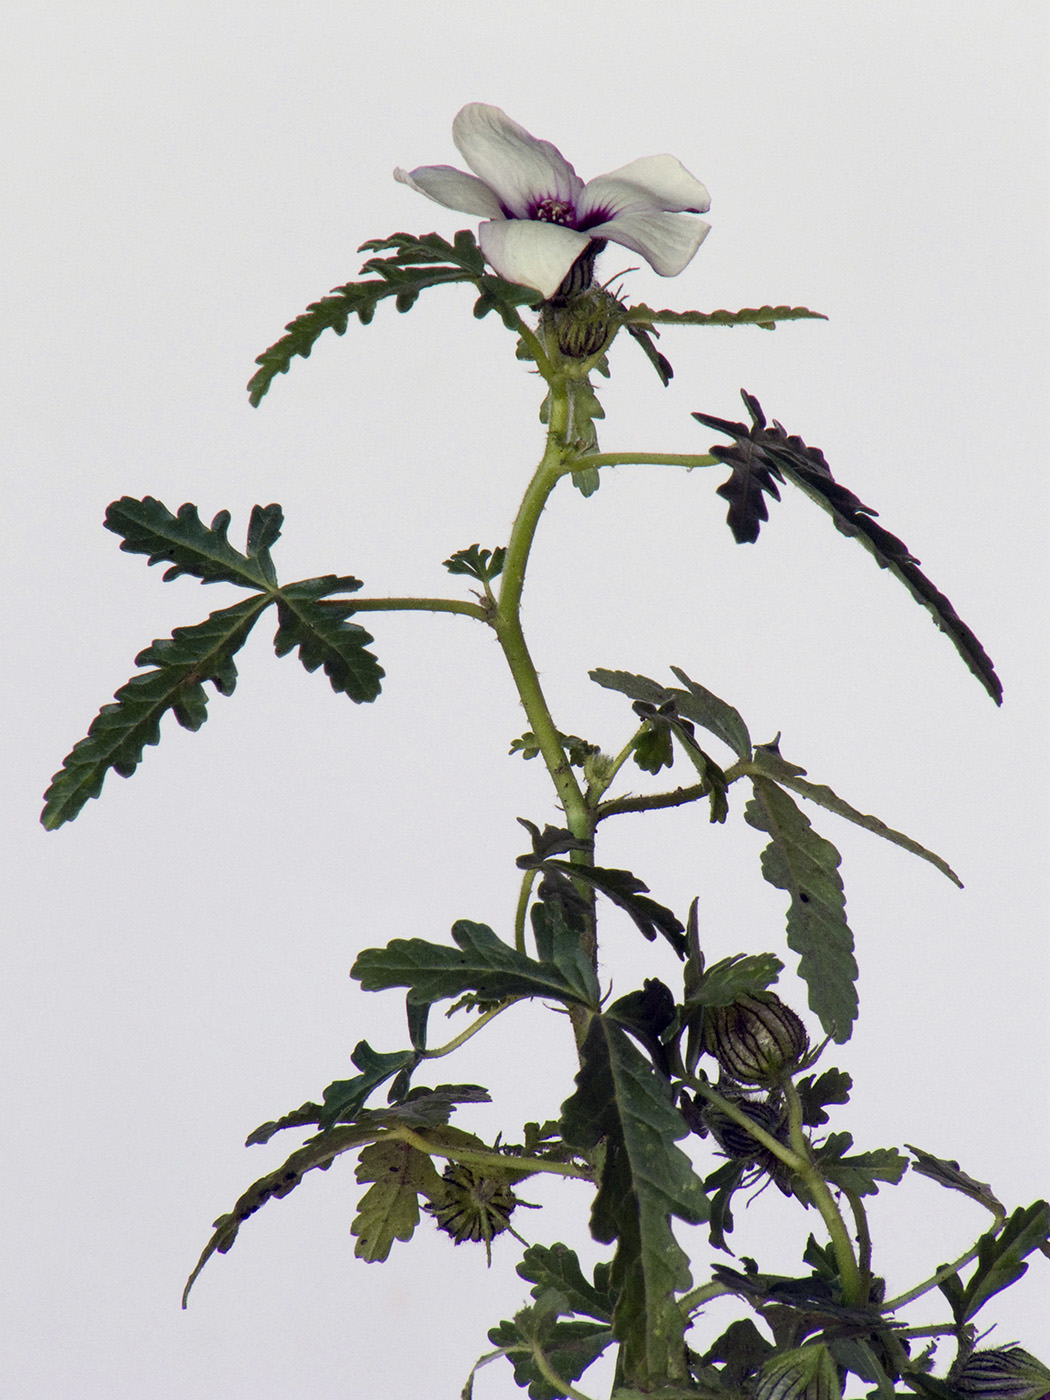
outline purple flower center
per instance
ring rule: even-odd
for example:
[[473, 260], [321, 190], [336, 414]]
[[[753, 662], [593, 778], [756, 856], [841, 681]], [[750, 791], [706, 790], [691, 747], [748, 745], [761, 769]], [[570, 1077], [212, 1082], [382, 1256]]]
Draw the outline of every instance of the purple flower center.
[[610, 211], [597, 207], [582, 219], [578, 216], [575, 206], [570, 202], [549, 195], [531, 202], [526, 218], [532, 221], [554, 223], [580, 231], [585, 231], [609, 220]]
[[548, 196], [534, 203], [528, 218], [534, 221], [555, 223], [571, 227], [576, 227], [575, 209], [571, 203]]

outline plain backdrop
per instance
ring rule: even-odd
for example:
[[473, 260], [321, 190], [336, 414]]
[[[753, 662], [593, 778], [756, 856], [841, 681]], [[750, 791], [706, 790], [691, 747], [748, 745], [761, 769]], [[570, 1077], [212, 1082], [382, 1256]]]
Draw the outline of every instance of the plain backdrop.
[[[360, 243], [402, 229], [451, 233], [470, 222], [392, 182], [392, 167], [458, 161], [449, 124], [465, 101], [490, 101], [562, 148], [584, 178], [668, 150], [710, 186], [713, 233], [680, 279], [630, 272], [626, 296], [680, 309], [805, 303], [830, 318], [777, 329], [668, 329], [660, 342], [677, 375], [665, 391], [630, 342], [614, 346], [602, 447], [703, 453], [715, 439], [689, 411], [738, 417], [741, 385], [808, 442], [914, 551], [996, 660], [1007, 696], [999, 712], [907, 593], [803, 498], [787, 495], [754, 547], [732, 543], [713, 473], [622, 467], [588, 500], [560, 487], [544, 518], [526, 597], [526, 622], [559, 727], [618, 749], [631, 729], [627, 703], [586, 680], [595, 665], [668, 678], [673, 663], [740, 708], [753, 731], [842, 795], [945, 855], [966, 882], [965, 893], [904, 852], [813, 811], [814, 824], [839, 846], [861, 970], [862, 1017], [852, 1042], [827, 1059], [855, 1076], [855, 1102], [833, 1120], [864, 1148], [916, 1143], [989, 1182], [1011, 1209], [1047, 1195], [1046, 605], [1047, 31], [1041, 3], [581, 2], [375, 6], [333, 0], [6, 4], [0, 79], [3, 208], [4, 724], [3, 1393], [7, 1400], [243, 1400], [456, 1396], [492, 1325], [528, 1300], [513, 1242], [458, 1250], [428, 1223], [383, 1266], [355, 1261], [350, 1227], [359, 1193], [347, 1158], [248, 1222], [231, 1254], [211, 1260], [184, 1314], [178, 1296], [217, 1215], [301, 1141], [292, 1133], [245, 1152], [245, 1135], [350, 1073], [349, 1050], [364, 1036], [383, 1051], [405, 1044], [400, 996], [365, 996], [346, 974], [358, 950], [400, 935], [442, 940], [458, 916], [510, 928], [523, 835], [514, 818], [557, 821], [541, 766], [506, 754], [524, 724], [491, 637], [465, 618], [378, 614], [366, 620], [388, 676], [380, 702], [358, 708], [273, 650], [263, 626], [239, 658], [240, 683], [195, 736], [166, 720], [162, 745], [58, 834], [38, 827], [39, 794], [148, 642], [235, 600], [233, 589], [163, 581], [100, 527], [105, 504], [124, 493], [231, 512], [238, 545], [254, 502], [281, 501], [288, 519], [274, 558], [284, 578], [352, 571], [370, 594], [467, 594], [440, 564], [457, 547], [501, 544], [542, 441], [538, 390], [495, 317], [475, 323], [469, 289], [441, 289], [322, 342], [252, 411], [243, 388], [255, 358], [308, 303], [358, 273]], [[697, 894], [708, 957], [783, 948], [783, 898], [759, 878], [760, 836], [742, 823], [739, 798], [725, 828], [696, 811], [609, 823], [600, 858], [638, 871], [658, 899], [683, 912]], [[538, 1006], [506, 1015], [433, 1077], [489, 1084], [495, 1101], [455, 1120], [485, 1135], [557, 1114], [574, 1072], [568, 1029]], [[972, 1203], [914, 1176], [872, 1202], [877, 1266], [898, 1293], [965, 1249], [987, 1221]], [[1037, 1255], [1027, 1279], [980, 1314], [996, 1340], [1050, 1355], [1049, 1263]], [[768, 1191], [740, 1214], [734, 1246], [787, 1273], [814, 1222]], [[546, 1181], [521, 1192], [551, 1213], [523, 1213], [529, 1239], [568, 1239], [592, 1262], [583, 1187]], [[676, 963], [610, 918], [601, 974], [618, 995]], [[481, 1400], [520, 1394], [502, 1362], [478, 1376]], [[682, 1230], [701, 1281], [713, 1259], [703, 1230]], [[712, 1309], [689, 1337], [702, 1350], [733, 1314]], [[611, 246], [598, 269], [607, 278], [638, 260]], [[944, 1320], [936, 1300], [911, 1320]]]

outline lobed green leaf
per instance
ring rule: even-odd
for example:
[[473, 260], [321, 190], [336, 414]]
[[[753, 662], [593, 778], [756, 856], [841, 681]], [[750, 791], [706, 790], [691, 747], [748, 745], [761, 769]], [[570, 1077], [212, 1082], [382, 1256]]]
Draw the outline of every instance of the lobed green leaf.
[[752, 778], [754, 795], [745, 808], [745, 821], [772, 837], [761, 858], [762, 873], [768, 882], [791, 895], [787, 919], [787, 944], [800, 955], [799, 972], [809, 987], [809, 1004], [828, 1034], [840, 1043], [848, 1039], [859, 1008], [855, 984], [859, 972], [853, 953], [853, 937], [846, 920], [843, 887], [838, 871], [841, 857], [833, 845], [814, 832], [809, 821], [786, 792], [769, 779], [756, 776]]
[[364, 1147], [360, 1154], [356, 1174], [359, 1183], [374, 1183], [361, 1199], [350, 1233], [356, 1237], [355, 1256], [370, 1262], [385, 1261], [395, 1240], [406, 1241], [411, 1238], [420, 1219], [419, 1198], [421, 1194], [433, 1201], [442, 1195], [441, 1179], [429, 1155], [400, 1140], [387, 1140]]
[[609, 1265], [603, 1264], [596, 1265], [594, 1285], [585, 1278], [575, 1252], [564, 1244], [557, 1243], [551, 1246], [533, 1245], [527, 1249], [516, 1269], [518, 1275], [536, 1286], [531, 1290], [534, 1298], [538, 1298], [544, 1290], [551, 1289], [562, 1295], [572, 1312], [585, 1315], [603, 1323], [611, 1322], [614, 1299], [608, 1287]]
[[489, 1331], [488, 1337], [512, 1363], [516, 1384], [527, 1389], [531, 1400], [558, 1400], [569, 1392], [562, 1385], [555, 1389], [538, 1364], [539, 1357], [561, 1382], [568, 1384], [579, 1378], [614, 1340], [609, 1325], [576, 1319], [560, 1320], [559, 1314], [568, 1311], [567, 1300], [555, 1289], [542, 1290], [535, 1304], [518, 1312], [512, 1320], [505, 1320]]
[[840, 1190], [850, 1192], [859, 1196], [877, 1194], [879, 1181], [897, 1185], [908, 1168], [908, 1159], [895, 1149], [878, 1149], [846, 1156], [853, 1140], [849, 1133], [843, 1132], [829, 1135], [823, 1144], [815, 1150], [815, 1159], [825, 1179]]
[[595, 1004], [593, 971], [584, 976], [581, 963], [564, 957], [559, 964], [532, 960], [498, 938], [489, 927], [460, 919], [451, 930], [456, 947], [430, 943], [420, 939], [394, 939], [384, 948], [363, 949], [350, 971], [367, 992], [407, 986], [409, 1001], [427, 1004], [473, 992], [486, 1001], [496, 1002], [517, 997], [537, 997], [586, 1006]]
[[704, 970], [698, 985], [688, 996], [685, 1003], [685, 1010], [700, 1006], [728, 1006], [743, 995], [765, 990], [778, 980], [784, 964], [774, 954], [764, 953], [756, 955], [737, 955], [724, 959]]
[[365, 326], [371, 321], [380, 302], [393, 296], [398, 312], [408, 312], [422, 291], [433, 286], [459, 282], [472, 282], [480, 293], [473, 313], [480, 318], [495, 308], [510, 330], [520, 326], [516, 306], [536, 303], [540, 294], [486, 273], [484, 260], [470, 231], [457, 232], [452, 245], [435, 233], [417, 237], [403, 233], [364, 243], [358, 251], [387, 252], [389, 257], [370, 257], [360, 270], [368, 279], [339, 285], [284, 327], [287, 333], [255, 360], [260, 367], [247, 384], [252, 407], [258, 406], [278, 374], [287, 373], [295, 357], [308, 358], [318, 338], [329, 329], [342, 337], [353, 315]]
[[[345, 620], [353, 611], [353, 602], [311, 598], [303, 591], [304, 585], [292, 585], [282, 591], [277, 600], [279, 624], [274, 643], [277, 656], [282, 657], [298, 646], [300, 660], [309, 673], [322, 666], [334, 692], [346, 694], [355, 703], [372, 702], [379, 696], [384, 670], [367, 647], [374, 639], [362, 626]], [[360, 587], [356, 580], [338, 580], [344, 588], [350, 583]]]
[[586, 1152], [604, 1144], [600, 1183], [591, 1212], [591, 1232], [602, 1243], [618, 1243], [609, 1283], [615, 1295], [614, 1331], [621, 1344], [625, 1379], [674, 1377], [682, 1361], [685, 1319], [673, 1296], [690, 1286], [688, 1259], [672, 1234], [671, 1217], [698, 1224], [708, 1218], [708, 1202], [687, 1155], [674, 1144], [689, 1131], [672, 1104], [670, 1087], [614, 1017], [594, 1015], [582, 1049], [576, 1091], [562, 1107], [564, 1141]]
[[716, 491], [731, 503], [727, 518], [737, 543], [754, 542], [758, 538], [761, 522], [769, 518], [763, 493], [780, 500], [776, 482], [790, 481], [831, 517], [838, 531], [857, 540], [879, 564], [902, 582], [915, 600], [929, 612], [935, 624], [952, 642], [967, 666], [998, 705], [1002, 699], [1002, 686], [991, 662], [973, 631], [964, 623], [946, 596], [920, 571], [919, 562], [903, 542], [875, 521], [876, 512], [834, 478], [821, 450], [807, 446], [798, 435], [788, 435], [778, 422], [767, 428], [765, 415], [757, 399], [742, 389], [741, 393], [752, 422], [750, 426], [694, 412], [696, 420], [735, 439], [731, 447], [715, 446], [711, 453], [732, 468], [732, 475]]
[[1041, 1200], [1028, 1207], [1015, 1210], [1002, 1227], [994, 1226], [978, 1241], [978, 1256], [975, 1271], [965, 1285], [956, 1318], [960, 1323], [971, 1319], [992, 1296], [1013, 1284], [1027, 1271], [1026, 1256], [1037, 1250], [1045, 1248], [1050, 1240], [1050, 1204]]
[[803, 307], [774, 306], [766, 305], [756, 308], [745, 308], [737, 311], [717, 310], [713, 312], [661, 310], [654, 310], [642, 303], [629, 307], [625, 323], [629, 328], [634, 325], [650, 328], [658, 324], [733, 326], [749, 324], [772, 331], [778, 322], [806, 319], [828, 320], [826, 316]]
[[935, 1181], [943, 1187], [958, 1191], [976, 1201], [997, 1216], [1006, 1216], [1005, 1208], [994, 1194], [990, 1185], [979, 1181], [962, 1171], [958, 1161], [940, 1158], [910, 1144], [904, 1144], [913, 1156], [912, 1170]]
[[156, 667], [132, 678], [114, 694], [115, 703], [104, 704], [85, 737], [74, 746], [47, 790], [41, 820], [46, 829], [53, 830], [75, 818], [88, 800], [99, 796], [110, 769], [127, 778], [142, 760], [145, 747], [160, 742], [160, 721], [170, 709], [183, 727], [196, 732], [207, 719], [208, 696], [203, 684], [210, 681], [221, 695], [232, 695], [238, 673], [233, 659], [271, 598], [258, 594], [232, 607], [214, 612], [201, 625], [175, 628], [171, 638], [156, 640], [136, 657], [136, 664]]
[[229, 511], [220, 511], [208, 527], [200, 520], [195, 504], [183, 504], [175, 516], [152, 495], [139, 499], [124, 496], [107, 507], [103, 526], [122, 537], [121, 551], [148, 555], [149, 565], [168, 561], [172, 566], [163, 574], [166, 582], [186, 573], [206, 583], [223, 582], [267, 591], [276, 581], [268, 551], [279, 536], [284, 515], [279, 504], [253, 507], [248, 532], [248, 552], [245, 556], [228, 543], [227, 532], [231, 518]]

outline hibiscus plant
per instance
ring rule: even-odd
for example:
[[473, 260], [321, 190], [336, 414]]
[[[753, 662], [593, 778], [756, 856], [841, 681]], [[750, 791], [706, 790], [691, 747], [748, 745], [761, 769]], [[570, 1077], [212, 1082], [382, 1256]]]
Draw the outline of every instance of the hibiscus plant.
[[[584, 184], [562, 154], [489, 105], [471, 103], [456, 116], [452, 137], [473, 174], [436, 164], [394, 176], [439, 205], [482, 218], [479, 231], [372, 240], [360, 276], [312, 305], [260, 359], [249, 389], [254, 405], [327, 328], [343, 334], [353, 313], [365, 325], [386, 297], [405, 313], [427, 288], [460, 281], [473, 287], [475, 317], [495, 312], [512, 335], [516, 353], [543, 382], [546, 441], [505, 544], [459, 548], [444, 564], [463, 589], [444, 597], [367, 597], [348, 573], [280, 583], [272, 555], [284, 521], [278, 504], [253, 507], [243, 552], [228, 541], [229, 512], [205, 524], [191, 504], [172, 513], [154, 497], [114, 501], [104, 522], [128, 550], [179, 574], [244, 590], [240, 600], [151, 644], [53, 779], [42, 820], [56, 829], [99, 794], [109, 769], [129, 777], [169, 711], [190, 731], [207, 719], [205, 682], [229, 696], [236, 685], [236, 654], [265, 610], [277, 607], [276, 645], [358, 704], [377, 699], [383, 674], [361, 615], [401, 609], [459, 614], [495, 636], [529, 724], [510, 749], [547, 767], [553, 808], [524, 820], [513, 927], [458, 920], [448, 941], [412, 936], [359, 952], [351, 972], [365, 992], [404, 991], [408, 1035], [398, 1006], [393, 1050], [357, 1043], [351, 1075], [250, 1134], [249, 1145], [302, 1129], [307, 1139], [221, 1216], [185, 1291], [212, 1254], [228, 1252], [249, 1215], [348, 1153], [357, 1161], [356, 1256], [375, 1265], [411, 1238], [425, 1216], [458, 1244], [523, 1249], [518, 1269], [532, 1300], [490, 1330], [481, 1365], [504, 1357], [533, 1400], [585, 1395], [576, 1382], [607, 1348], [615, 1354], [613, 1397], [839, 1397], [843, 1392], [1036, 1400], [1050, 1392], [1050, 1370], [1017, 1345], [983, 1346], [978, 1314], [995, 1294], [1020, 1279], [1033, 1252], [1050, 1253], [1047, 1202], [1008, 1210], [988, 1186], [922, 1148], [856, 1148], [845, 1126], [851, 1079], [828, 1062], [830, 1047], [848, 1040], [858, 1011], [854, 949], [834, 845], [812, 828], [807, 811], [824, 809], [908, 850], [959, 883], [944, 860], [812, 780], [773, 743], [754, 743], [742, 714], [676, 665], [659, 677], [596, 668], [590, 678], [623, 698], [623, 725], [610, 750], [558, 728], [522, 629], [521, 598], [541, 514], [564, 479], [589, 496], [608, 466], [716, 467], [735, 540], [754, 543], [782, 486], [796, 486], [908, 588], [997, 704], [1002, 690], [985, 650], [905, 547], [833, 473], [821, 452], [766, 417], [756, 395], [745, 391], [742, 422], [699, 411], [692, 416], [721, 440], [700, 454], [601, 451], [593, 374], [609, 375], [608, 349], [624, 331], [665, 385], [673, 371], [657, 344], [660, 326], [772, 325], [817, 314], [800, 307], [674, 312], [631, 303], [595, 279], [595, 260], [609, 241], [632, 251], [665, 278], [683, 272], [707, 234], [707, 189], [671, 155], [642, 158]], [[805, 1014], [771, 991], [784, 965], [777, 953], [751, 950], [710, 962], [697, 905], [677, 913], [656, 901], [638, 874], [602, 862], [598, 828], [620, 815], [697, 804], [720, 825], [734, 808], [767, 838], [760, 873], [786, 898], [786, 945], [809, 992]], [[432, 1065], [531, 998], [561, 1014], [567, 1077], [551, 1087], [548, 1121], [510, 1124], [493, 1142], [460, 1125], [489, 1094], [483, 1085], [429, 1082]], [[908, 1169], [969, 1198], [988, 1226], [948, 1264], [933, 1260], [911, 1287], [890, 1289], [877, 1273], [865, 1199], [900, 1183]], [[814, 1222], [798, 1274], [784, 1277], [732, 1252], [734, 1213], [764, 1184]], [[570, 1245], [535, 1242], [543, 1217], [518, 1215], [522, 1183], [545, 1172], [577, 1180], [586, 1194], [591, 1234], [606, 1253], [588, 1277]], [[602, 913], [613, 905], [648, 939], [669, 943], [681, 972], [675, 987], [654, 976], [628, 992], [601, 979], [612, 952], [598, 941]], [[444, 1003], [468, 1018], [453, 1040], [433, 1044], [431, 1011]], [[714, 1329], [705, 1313], [714, 1298], [735, 1298], [741, 1316]], [[676, 1234], [684, 1223], [703, 1244], [691, 1261]], [[687, 776], [671, 786], [663, 776], [677, 761]]]

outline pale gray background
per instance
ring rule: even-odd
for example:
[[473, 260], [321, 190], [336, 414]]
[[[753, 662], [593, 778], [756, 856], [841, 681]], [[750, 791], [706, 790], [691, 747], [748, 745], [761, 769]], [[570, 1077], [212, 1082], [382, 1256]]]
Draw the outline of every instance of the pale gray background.
[[[907, 594], [804, 500], [789, 495], [753, 549], [732, 544], [712, 475], [642, 467], [607, 473], [594, 500], [560, 489], [545, 518], [526, 608], [558, 723], [618, 748], [628, 729], [625, 705], [585, 680], [594, 664], [662, 675], [675, 662], [741, 708], [759, 741], [783, 730], [783, 752], [850, 799], [944, 853], [968, 883], [964, 894], [906, 854], [822, 816], [817, 825], [840, 845], [862, 972], [860, 1031], [832, 1060], [855, 1075], [857, 1104], [835, 1118], [864, 1148], [914, 1141], [990, 1181], [1011, 1207], [1046, 1194], [1045, 577], [1046, 13], [1038, 3], [550, 3], [369, 6], [350, 3], [9, 3], [3, 8], [3, 433], [6, 440], [6, 982], [3, 1393], [12, 1400], [201, 1400], [456, 1395], [490, 1325], [526, 1300], [513, 1247], [456, 1251], [428, 1225], [382, 1267], [355, 1262], [349, 1228], [359, 1190], [345, 1161], [249, 1222], [231, 1255], [211, 1261], [185, 1315], [178, 1295], [216, 1216], [299, 1140], [243, 1151], [245, 1134], [346, 1074], [357, 1038], [401, 1047], [399, 999], [364, 998], [346, 976], [357, 949], [400, 935], [441, 939], [460, 915], [507, 930], [516, 895], [517, 815], [554, 820], [541, 768], [503, 756], [522, 723], [491, 639], [464, 619], [397, 616], [371, 620], [388, 680], [379, 704], [357, 709], [256, 637], [240, 658], [241, 685], [195, 737], [172, 724], [130, 784], [114, 779], [74, 826], [46, 836], [36, 824], [40, 791], [148, 641], [234, 600], [233, 590], [162, 581], [100, 528], [105, 504], [125, 492], [231, 511], [239, 544], [252, 503], [281, 500], [289, 518], [276, 558], [284, 576], [353, 571], [372, 593], [457, 591], [439, 561], [470, 541], [500, 544], [541, 441], [537, 390], [495, 318], [475, 324], [468, 290], [450, 288], [323, 343], [252, 412], [243, 390], [253, 359], [308, 302], [356, 274], [365, 238], [468, 224], [392, 182], [392, 166], [457, 161], [448, 128], [464, 101], [494, 101], [593, 176], [642, 155], [670, 150], [711, 188], [713, 234], [677, 282], [632, 273], [627, 294], [680, 308], [806, 302], [832, 319], [777, 330], [669, 330], [661, 343], [678, 374], [666, 392], [631, 346], [615, 346], [603, 446], [703, 452], [713, 439], [688, 411], [737, 416], [741, 384], [827, 455], [835, 470], [921, 558], [998, 662], [1008, 701], [999, 713]], [[757, 876], [758, 839], [736, 812], [727, 828], [708, 828], [700, 813], [625, 820], [606, 833], [601, 859], [638, 868], [658, 898], [682, 910], [698, 892], [709, 955], [782, 948], [782, 899]], [[436, 1076], [491, 1082], [498, 1104], [457, 1120], [484, 1133], [556, 1112], [573, 1070], [569, 1037], [539, 1009], [509, 1015]], [[872, 1209], [880, 1266], [898, 1292], [965, 1247], [985, 1222], [978, 1208], [916, 1177]], [[986, 1315], [998, 1339], [1050, 1353], [1045, 1259]], [[738, 1246], [789, 1272], [812, 1220], [797, 1218], [780, 1241], [781, 1199], [768, 1191], [739, 1224]], [[674, 961], [610, 921], [604, 972], [619, 993]], [[581, 1187], [547, 1182], [524, 1193], [556, 1212], [521, 1224], [530, 1238], [580, 1240]], [[481, 1400], [518, 1394], [504, 1365], [481, 1373]], [[706, 1346], [728, 1316], [714, 1312], [690, 1339]], [[638, 259], [610, 248], [605, 276]], [[695, 1231], [698, 1279], [709, 1256]]]

